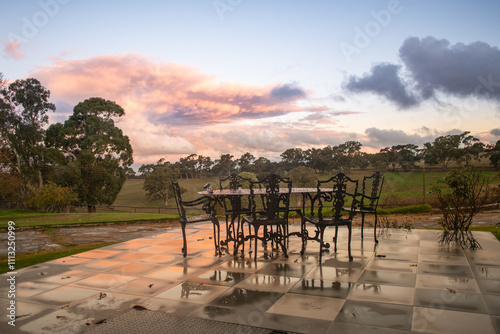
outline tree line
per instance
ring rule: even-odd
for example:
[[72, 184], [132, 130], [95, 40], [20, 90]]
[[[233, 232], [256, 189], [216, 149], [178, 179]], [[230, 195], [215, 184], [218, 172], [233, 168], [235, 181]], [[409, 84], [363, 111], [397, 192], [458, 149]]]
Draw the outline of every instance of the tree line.
[[38, 208], [61, 211], [71, 205], [87, 205], [89, 212], [95, 212], [96, 205], [113, 203], [127, 177], [133, 162], [132, 149], [129, 139], [115, 124], [115, 119], [124, 116], [124, 110], [114, 102], [97, 97], [93, 97], [79, 103], [74, 107], [72, 115], [63, 123], [48, 124], [48, 113], [56, 110], [55, 104], [49, 102], [50, 92], [37, 79], [31, 78], [16, 81], [7, 85], [0, 72], [0, 177], [1, 199], [16, 202]]

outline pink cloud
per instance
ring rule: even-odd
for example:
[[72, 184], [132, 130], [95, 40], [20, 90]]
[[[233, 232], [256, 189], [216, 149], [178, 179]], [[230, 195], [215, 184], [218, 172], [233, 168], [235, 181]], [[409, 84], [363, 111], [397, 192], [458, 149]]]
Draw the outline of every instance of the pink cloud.
[[25, 54], [20, 50], [21, 42], [19, 41], [13, 40], [11, 41], [7, 41], [3, 42], [4, 48], [4, 54], [5, 52], [4, 58], [11, 58], [17, 60], [21, 60], [19, 59], [25, 58]]

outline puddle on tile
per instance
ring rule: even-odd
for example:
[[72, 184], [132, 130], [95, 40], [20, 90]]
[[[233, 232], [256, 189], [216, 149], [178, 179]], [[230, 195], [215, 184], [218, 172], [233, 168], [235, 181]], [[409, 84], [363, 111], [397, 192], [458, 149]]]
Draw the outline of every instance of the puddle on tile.
[[30, 301], [48, 305], [61, 306], [68, 304], [72, 304], [89, 297], [93, 295], [98, 295], [99, 291], [86, 288], [74, 287], [67, 286], [63, 286], [58, 288], [30, 297]]
[[113, 274], [129, 276], [142, 276], [156, 270], [163, 268], [163, 266], [153, 264], [143, 263], [130, 263], [113, 269], [106, 272], [108, 274]]
[[416, 288], [441, 290], [449, 288], [461, 292], [480, 293], [478, 285], [475, 279], [471, 278], [463, 277], [453, 277], [433, 275], [423, 275], [417, 274]]
[[336, 318], [334, 322], [344, 322], [379, 327], [411, 331], [411, 318], [413, 310], [413, 306], [380, 303], [357, 301], [347, 300]]
[[72, 285], [89, 287], [97, 289], [108, 289], [128, 282], [137, 278], [132, 276], [119, 275], [111, 274], [101, 273], [82, 280], [76, 282]]
[[298, 282], [301, 280], [299, 278], [291, 277], [278, 276], [274, 275], [258, 274], [254, 274], [247, 278], [237, 285], [238, 288], [242, 288], [252, 290], [282, 292], [282, 293], [286, 292]]
[[394, 304], [413, 305], [414, 289], [412, 288], [396, 286], [373, 284], [356, 284], [352, 289], [348, 299], [353, 300], [359, 300]]
[[151, 296], [155, 296], [159, 293], [174, 286], [178, 284], [178, 282], [173, 282], [164, 280], [149, 278], [139, 278], [134, 280], [110, 289], [110, 291], [117, 292], [132, 294], [137, 295]]
[[228, 289], [225, 287], [219, 286], [200, 283], [188, 282], [184, 282], [174, 287], [163, 292], [156, 296], [156, 298], [162, 298], [171, 300], [184, 301], [194, 303], [200, 303], [205, 304], [209, 302], [222, 293]]
[[447, 289], [439, 290], [416, 289], [415, 294], [415, 300], [414, 302], [415, 306], [444, 309], [474, 313], [487, 313], [486, 306], [481, 295], [477, 294], [454, 291], [451, 291]]
[[246, 312], [257, 308], [261, 311], [265, 311], [274, 304], [274, 302], [280, 298], [284, 294], [273, 292], [268, 292], [246, 289], [234, 287], [212, 301], [209, 305], [217, 306], [238, 308], [239, 312]]
[[355, 283], [334, 281], [329, 280], [313, 279], [302, 279], [299, 283], [295, 284], [288, 292], [292, 293], [336, 298], [347, 299], [351, 289]]
[[267, 312], [269, 313], [287, 315], [296, 317], [311, 318], [322, 320], [333, 321], [337, 315], [344, 303], [343, 299], [321, 297], [317, 296], [304, 295], [286, 294], [275, 303]]
[[335, 268], [327, 266], [322, 266], [317, 268], [310, 271], [304, 278], [311, 279], [321, 279], [334, 281], [349, 282], [356, 282], [361, 275], [363, 271], [358, 269], [344, 268]]
[[441, 309], [437, 312], [433, 309], [422, 307], [415, 307], [413, 312], [412, 331], [432, 334], [451, 333], [471, 333], [492, 334], [496, 333], [489, 315], [483, 314], [478, 314], [463, 312]]
[[248, 273], [244, 273], [232, 272], [217, 270], [207, 270], [207, 271], [190, 279], [190, 282], [202, 283], [213, 284], [224, 286], [231, 287], [237, 284], [252, 274]]
[[274, 262], [267, 265], [257, 272], [259, 274], [264, 274], [280, 276], [301, 278], [309, 272], [314, 266], [308, 265], [298, 264], [278, 263]]
[[449, 276], [464, 277], [473, 278], [471, 270], [468, 266], [451, 265], [441, 264], [436, 264], [420, 263], [418, 266], [418, 274], [425, 274], [445, 276]]
[[398, 286], [409, 287], [414, 288], [416, 281], [416, 274], [412, 273], [385, 271], [365, 270], [361, 276], [358, 280], [359, 283], [368, 283], [387, 285], [393, 285]]
[[168, 266], [168, 267], [155, 271], [149, 274], [145, 275], [145, 277], [150, 278], [154, 278], [166, 280], [172, 280], [176, 281], [187, 280], [198, 273], [203, 270], [199, 268], [184, 267], [172, 266]]

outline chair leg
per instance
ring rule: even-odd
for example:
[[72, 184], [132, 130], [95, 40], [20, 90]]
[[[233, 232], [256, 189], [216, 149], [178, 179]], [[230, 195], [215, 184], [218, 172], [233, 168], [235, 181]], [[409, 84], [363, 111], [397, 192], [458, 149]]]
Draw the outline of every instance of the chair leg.
[[335, 230], [334, 245], [334, 252], [337, 252], [337, 244], [338, 230], [338, 226], [335, 226]]
[[216, 255], [222, 255], [220, 244], [220, 225], [217, 219], [215, 218], [212, 220], [214, 232], [214, 244], [216, 252]]
[[378, 216], [376, 211], [375, 210], [375, 215], [374, 232], [374, 237], [375, 243], [378, 243], [377, 235], [377, 231], [375, 230], [377, 230]]
[[186, 223], [181, 223], [181, 227], [183, 239], [183, 243], [182, 252], [184, 257], [188, 256], [187, 255], [187, 246], [186, 229]]
[[361, 213], [362, 219], [361, 234], [361, 238], [364, 238], [364, 223], [365, 213]]
[[351, 254], [351, 247], [352, 229], [352, 225], [348, 224], [350, 225], [347, 225], [348, 231], [348, 251], [349, 261], [353, 261], [353, 258]]

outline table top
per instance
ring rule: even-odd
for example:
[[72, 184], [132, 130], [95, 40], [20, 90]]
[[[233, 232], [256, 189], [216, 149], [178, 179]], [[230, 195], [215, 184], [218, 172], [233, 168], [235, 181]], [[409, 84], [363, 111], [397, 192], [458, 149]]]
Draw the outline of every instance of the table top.
[[[205, 191], [201, 191], [197, 193], [201, 195], [226, 196], [237, 196], [250, 195], [250, 189], [246, 188], [240, 189], [215, 189], [211, 192]], [[317, 192], [317, 188], [292, 188], [291, 191], [292, 194], [315, 193]], [[265, 194], [265, 189], [257, 189], [253, 192], [257, 194], [263, 193], [261, 194]], [[280, 188], [280, 193], [286, 193], [288, 190], [288, 188]]]

